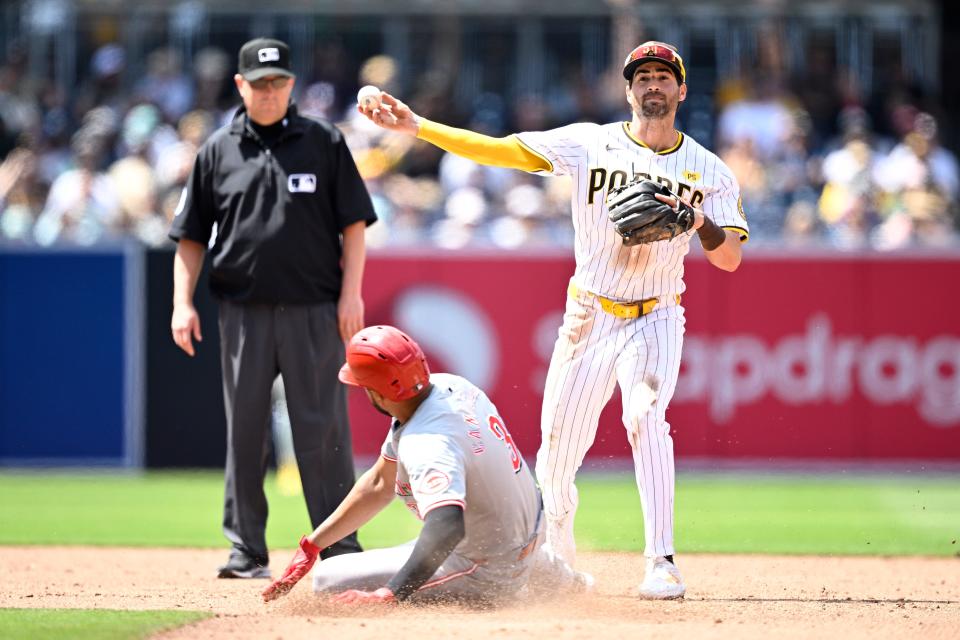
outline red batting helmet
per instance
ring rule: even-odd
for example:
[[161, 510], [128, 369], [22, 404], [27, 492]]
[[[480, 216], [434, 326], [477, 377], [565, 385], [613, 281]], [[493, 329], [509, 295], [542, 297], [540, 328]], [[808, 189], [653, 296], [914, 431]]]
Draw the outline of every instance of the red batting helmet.
[[397, 328], [390, 326], [372, 326], [363, 329], [350, 340], [346, 352], [346, 361], [339, 373], [339, 379], [344, 383], [373, 390], [393, 401], [407, 400], [417, 395], [429, 382], [429, 369], [423, 352], [417, 343]]

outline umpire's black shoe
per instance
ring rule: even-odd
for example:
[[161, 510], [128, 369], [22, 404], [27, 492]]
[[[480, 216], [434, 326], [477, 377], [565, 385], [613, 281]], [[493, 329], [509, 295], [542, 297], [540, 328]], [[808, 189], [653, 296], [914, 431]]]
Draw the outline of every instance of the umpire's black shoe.
[[271, 573], [266, 560], [253, 558], [238, 550], [233, 550], [226, 564], [218, 568], [218, 578], [240, 578], [271, 579]]

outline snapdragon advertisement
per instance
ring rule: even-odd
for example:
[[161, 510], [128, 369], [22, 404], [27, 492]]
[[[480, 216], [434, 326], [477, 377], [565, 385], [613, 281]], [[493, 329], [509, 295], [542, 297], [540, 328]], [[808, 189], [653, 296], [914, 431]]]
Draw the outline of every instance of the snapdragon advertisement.
[[[686, 327], [679, 381], [667, 415], [678, 456], [762, 459], [960, 460], [960, 301], [953, 291], [960, 278], [960, 258], [937, 256], [752, 256], [748, 250], [740, 270], [732, 274], [719, 271], [698, 256], [687, 259], [684, 300]], [[439, 255], [430, 257], [374, 253], [368, 262], [364, 285], [368, 323], [392, 323], [408, 332], [425, 348], [433, 370], [461, 374], [485, 390], [499, 408], [524, 455], [533, 456], [540, 442], [540, 409], [545, 376], [562, 315], [573, 260], [563, 255]], [[616, 391], [601, 415], [597, 438], [587, 460], [626, 458], [630, 452], [622, 422], [620, 396]], [[388, 427], [356, 391], [350, 395], [356, 453], [375, 455]]]

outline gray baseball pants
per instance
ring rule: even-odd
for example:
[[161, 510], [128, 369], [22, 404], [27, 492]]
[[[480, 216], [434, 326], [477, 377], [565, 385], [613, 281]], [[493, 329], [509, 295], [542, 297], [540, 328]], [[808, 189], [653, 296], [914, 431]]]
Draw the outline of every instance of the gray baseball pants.
[[[507, 601], [528, 587], [533, 594], [542, 595], [571, 590], [575, 581], [575, 572], [564, 561], [542, 546], [543, 536], [540, 532], [535, 550], [521, 559], [513, 556], [494, 561], [478, 563], [455, 552], [448, 557], [434, 575], [411, 597], [411, 601], [452, 600], [469, 603], [497, 604]], [[331, 594], [353, 589], [372, 591], [385, 586], [410, 558], [416, 539], [400, 546], [372, 550], [322, 561], [314, 568], [313, 583], [315, 593]]]

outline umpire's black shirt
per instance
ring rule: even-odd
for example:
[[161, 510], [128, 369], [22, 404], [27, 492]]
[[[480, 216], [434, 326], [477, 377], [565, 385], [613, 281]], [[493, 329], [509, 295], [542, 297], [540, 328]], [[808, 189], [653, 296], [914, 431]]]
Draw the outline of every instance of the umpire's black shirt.
[[255, 127], [241, 106], [232, 123], [217, 131], [200, 149], [177, 210], [169, 236], [176, 241], [185, 238], [207, 246], [215, 223], [218, 227], [211, 255], [210, 289], [217, 297], [235, 302], [257, 304], [312, 304], [339, 300], [342, 278], [340, 232], [357, 221], [376, 222], [372, 203], [340, 131], [329, 122], [298, 115], [295, 105], [291, 105], [284, 119], [274, 127]]

